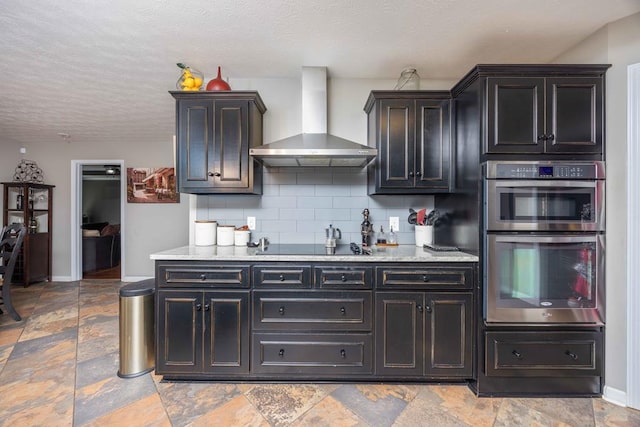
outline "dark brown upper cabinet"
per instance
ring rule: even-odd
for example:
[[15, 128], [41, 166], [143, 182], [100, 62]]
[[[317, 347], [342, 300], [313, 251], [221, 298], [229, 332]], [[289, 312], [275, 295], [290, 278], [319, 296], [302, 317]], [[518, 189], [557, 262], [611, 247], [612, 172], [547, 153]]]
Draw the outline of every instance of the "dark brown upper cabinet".
[[[519, 159], [524, 155], [528, 159], [576, 159], [603, 160], [605, 153], [605, 74], [610, 65], [604, 64], [482, 64], [476, 66], [452, 88], [452, 107], [453, 115], [452, 134], [455, 141], [454, 160], [455, 165], [477, 164], [492, 158]], [[456, 192], [467, 178], [457, 173], [452, 187]], [[466, 169], [462, 165], [458, 170]]]
[[368, 194], [424, 194], [448, 192], [450, 180], [450, 97], [449, 91], [372, 91], [368, 99], [364, 109], [368, 116], [368, 145], [378, 148], [378, 158], [368, 166]]
[[177, 137], [176, 164], [178, 179], [178, 191], [186, 193], [209, 194], [262, 194], [262, 166], [249, 156], [249, 148], [263, 144], [263, 115], [266, 109], [258, 93], [253, 91], [226, 91], [224, 92], [170, 92], [176, 100], [176, 133]]
[[487, 78], [488, 120], [487, 126], [488, 134], [486, 148], [486, 153], [601, 153], [603, 144], [603, 78], [595, 78], [570, 76], [553, 78], [505, 77]]

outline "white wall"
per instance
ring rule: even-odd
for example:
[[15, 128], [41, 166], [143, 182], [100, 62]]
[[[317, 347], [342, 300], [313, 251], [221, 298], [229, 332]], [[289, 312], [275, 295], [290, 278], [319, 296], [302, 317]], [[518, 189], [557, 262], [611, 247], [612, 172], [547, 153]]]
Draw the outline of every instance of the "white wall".
[[[13, 175], [16, 167], [22, 158], [19, 152], [20, 145], [11, 141], [0, 142], [0, 182], [9, 182], [13, 181]], [[3, 207], [3, 197], [0, 197], [0, 212]], [[24, 157], [28, 159], [30, 157]]]
[[[70, 221], [71, 209], [71, 160], [122, 159], [128, 167], [146, 167], [173, 166], [173, 154], [172, 135], [168, 135], [164, 141], [111, 141], [106, 135], [103, 144], [83, 144], [81, 140], [68, 143], [59, 139], [45, 142], [26, 144], [30, 159], [35, 160], [43, 170], [46, 184], [56, 185], [53, 191], [53, 277], [64, 279], [71, 276], [71, 225]], [[180, 204], [126, 204], [124, 221], [126, 222], [124, 241], [126, 259], [124, 277], [153, 276], [153, 263], [149, 258], [150, 253], [186, 244], [188, 240], [188, 197], [183, 197]]]
[[626, 391], [626, 337], [627, 331], [626, 318], [627, 295], [626, 258], [627, 232], [626, 203], [627, 145], [627, 65], [640, 63], [640, 13], [609, 24], [569, 51], [557, 58], [554, 62], [573, 63], [609, 63], [613, 65], [607, 73], [606, 122], [607, 198], [607, 237], [606, 276], [607, 290], [605, 380], [607, 386], [622, 391]]

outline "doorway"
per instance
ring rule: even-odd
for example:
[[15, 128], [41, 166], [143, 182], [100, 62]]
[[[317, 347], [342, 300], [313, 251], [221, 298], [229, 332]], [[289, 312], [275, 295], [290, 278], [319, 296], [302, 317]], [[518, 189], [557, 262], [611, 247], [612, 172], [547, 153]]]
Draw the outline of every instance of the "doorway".
[[640, 184], [640, 172], [636, 166], [640, 161], [640, 63], [628, 66], [628, 98], [627, 109], [628, 119], [627, 124], [628, 134], [627, 148], [628, 152], [627, 175], [627, 294], [627, 406], [640, 410], [640, 360], [637, 356], [640, 351], [640, 313], [637, 308], [640, 303], [640, 288], [638, 282], [640, 275], [640, 266], [637, 261], [640, 256]]
[[72, 160], [72, 213], [71, 217], [72, 243], [72, 280], [91, 279], [121, 280], [124, 272], [123, 227], [125, 195], [124, 162], [120, 160]]

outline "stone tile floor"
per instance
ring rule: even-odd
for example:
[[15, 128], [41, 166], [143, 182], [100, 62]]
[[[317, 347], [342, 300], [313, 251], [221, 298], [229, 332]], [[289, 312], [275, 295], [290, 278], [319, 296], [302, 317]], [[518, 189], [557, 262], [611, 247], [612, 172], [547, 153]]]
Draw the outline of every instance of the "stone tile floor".
[[6, 314], [0, 315], [0, 426], [327, 426], [630, 426], [640, 426], [640, 411], [616, 406], [598, 398], [478, 398], [464, 385], [362, 384], [239, 384], [162, 382], [162, 378], [149, 373], [134, 379], [118, 378], [118, 291], [123, 282], [93, 281], [40, 283], [26, 287], [14, 287], [15, 306], [25, 319], [16, 323]]

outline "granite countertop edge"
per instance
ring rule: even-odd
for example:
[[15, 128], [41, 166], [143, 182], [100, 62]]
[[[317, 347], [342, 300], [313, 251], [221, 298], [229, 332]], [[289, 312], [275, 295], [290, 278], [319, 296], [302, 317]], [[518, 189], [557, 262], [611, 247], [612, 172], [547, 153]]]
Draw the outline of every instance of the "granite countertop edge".
[[374, 247], [371, 255], [277, 255], [256, 254], [259, 249], [239, 246], [217, 246], [184, 246], [150, 254], [150, 260], [181, 261], [227, 261], [272, 262], [276, 261], [329, 262], [409, 262], [478, 262], [478, 256], [460, 251], [450, 252], [437, 252], [410, 245], [402, 245], [395, 247], [378, 248]]

